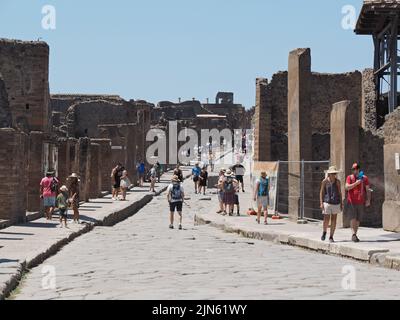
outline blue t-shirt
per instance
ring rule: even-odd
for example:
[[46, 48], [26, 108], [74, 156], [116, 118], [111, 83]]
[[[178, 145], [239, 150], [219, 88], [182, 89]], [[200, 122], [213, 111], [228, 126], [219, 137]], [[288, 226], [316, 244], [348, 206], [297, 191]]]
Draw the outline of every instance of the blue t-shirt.
[[145, 165], [146, 164], [142, 163], [140, 165], [139, 163], [138, 170], [139, 173], [144, 173], [145, 171]]
[[258, 182], [259, 184], [258, 196], [262, 197], [265, 196], [269, 196], [269, 178], [260, 178]]
[[200, 175], [201, 171], [200, 167], [194, 167], [192, 170], [192, 174], [197, 177]]

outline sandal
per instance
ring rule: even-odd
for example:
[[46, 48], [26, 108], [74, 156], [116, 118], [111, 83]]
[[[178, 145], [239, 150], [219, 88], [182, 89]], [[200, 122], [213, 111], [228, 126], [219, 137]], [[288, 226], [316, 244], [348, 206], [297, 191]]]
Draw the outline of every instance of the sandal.
[[268, 225], [268, 222], [266, 221], [265, 220], [264, 225]]

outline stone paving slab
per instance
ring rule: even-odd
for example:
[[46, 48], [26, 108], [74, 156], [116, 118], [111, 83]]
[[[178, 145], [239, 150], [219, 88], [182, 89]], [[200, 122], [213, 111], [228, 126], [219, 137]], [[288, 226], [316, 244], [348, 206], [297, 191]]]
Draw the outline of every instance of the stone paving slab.
[[[112, 226], [121, 221], [133, 215], [156, 196], [165, 191], [172, 177], [172, 172], [167, 172], [162, 177], [160, 183], [156, 183], [156, 194], [149, 192], [149, 185], [147, 184], [142, 188], [136, 187], [129, 191], [127, 197], [127, 201], [112, 201], [111, 194], [99, 199], [92, 199], [88, 202], [81, 205], [80, 212], [81, 224], [69, 223], [69, 228], [59, 228], [58, 216], [54, 215], [53, 221], [47, 221], [43, 218], [23, 224], [13, 226], [0, 230], [0, 300], [6, 296], [17, 286], [20, 279], [25, 270], [35, 267], [54, 254], [67, 244], [77, 237], [90, 231], [96, 226]], [[181, 167], [185, 176], [189, 176], [190, 172], [189, 168]]]
[[387, 232], [380, 228], [359, 228], [360, 243], [353, 243], [351, 240], [351, 233], [350, 229], [337, 229], [335, 235], [335, 243], [331, 244], [327, 241], [323, 243], [320, 239], [322, 232], [322, 223], [314, 222], [306, 224], [298, 224], [290, 221], [286, 218], [275, 220], [269, 219], [269, 225], [257, 225], [255, 216], [248, 216], [243, 213], [253, 206], [250, 187], [250, 179], [246, 176], [245, 181], [246, 189], [246, 193], [240, 193], [240, 201], [242, 212], [242, 217], [234, 217], [224, 216], [214, 213], [218, 210], [217, 203], [217, 197], [214, 195], [213, 203], [215, 204], [209, 213], [196, 214], [195, 219], [196, 223], [201, 224], [208, 224], [228, 232], [237, 233], [245, 237], [268, 241], [295, 246], [320, 252], [327, 254], [337, 255], [362, 261], [388, 268], [400, 270], [400, 233]]

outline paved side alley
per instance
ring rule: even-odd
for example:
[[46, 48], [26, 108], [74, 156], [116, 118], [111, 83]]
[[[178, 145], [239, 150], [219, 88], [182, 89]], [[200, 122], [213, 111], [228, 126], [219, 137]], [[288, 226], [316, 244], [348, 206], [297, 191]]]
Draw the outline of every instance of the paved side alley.
[[[217, 203], [216, 195], [209, 194], [205, 197], [193, 193], [192, 181], [188, 180], [184, 183], [189, 205], [184, 207], [184, 230], [168, 230], [168, 209], [165, 194], [158, 196], [132, 217], [112, 227], [97, 227], [91, 232], [80, 237], [66, 246], [56, 255], [46, 260], [44, 264], [32, 269], [14, 294], [14, 299], [268, 299], [400, 299], [400, 272], [376, 267], [339, 257], [325, 255], [259, 240], [248, 239], [205, 225], [194, 225], [194, 214], [213, 213]], [[41, 273], [49, 268], [54, 271], [55, 288], [45, 288], [47, 274]], [[353, 276], [355, 288], [346, 285], [349, 273]]]

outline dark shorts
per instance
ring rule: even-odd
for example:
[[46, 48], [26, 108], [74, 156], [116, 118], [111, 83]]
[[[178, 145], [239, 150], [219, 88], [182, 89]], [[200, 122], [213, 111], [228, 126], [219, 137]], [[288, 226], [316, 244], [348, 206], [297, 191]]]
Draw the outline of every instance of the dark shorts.
[[237, 175], [236, 178], [237, 181], [243, 184], [243, 176], [241, 175]]
[[179, 201], [180, 202], [170, 202], [170, 212], [176, 212], [174, 211], [181, 212], [182, 212], [183, 202]]
[[346, 206], [346, 213], [350, 219], [351, 220], [355, 219], [356, 220], [361, 222], [365, 212], [365, 206], [363, 205], [357, 205], [349, 204], [349, 202]]
[[113, 186], [114, 189], [119, 189], [120, 187], [121, 181], [116, 181], [116, 182]]
[[61, 218], [67, 218], [67, 211], [68, 213], [67, 209], [59, 209], [59, 213]]
[[194, 176], [193, 179], [194, 182], [198, 182], [199, 181], [199, 177], [198, 176]]
[[233, 204], [238, 205], [239, 205], [239, 195], [237, 194], [235, 194], [235, 203]]

